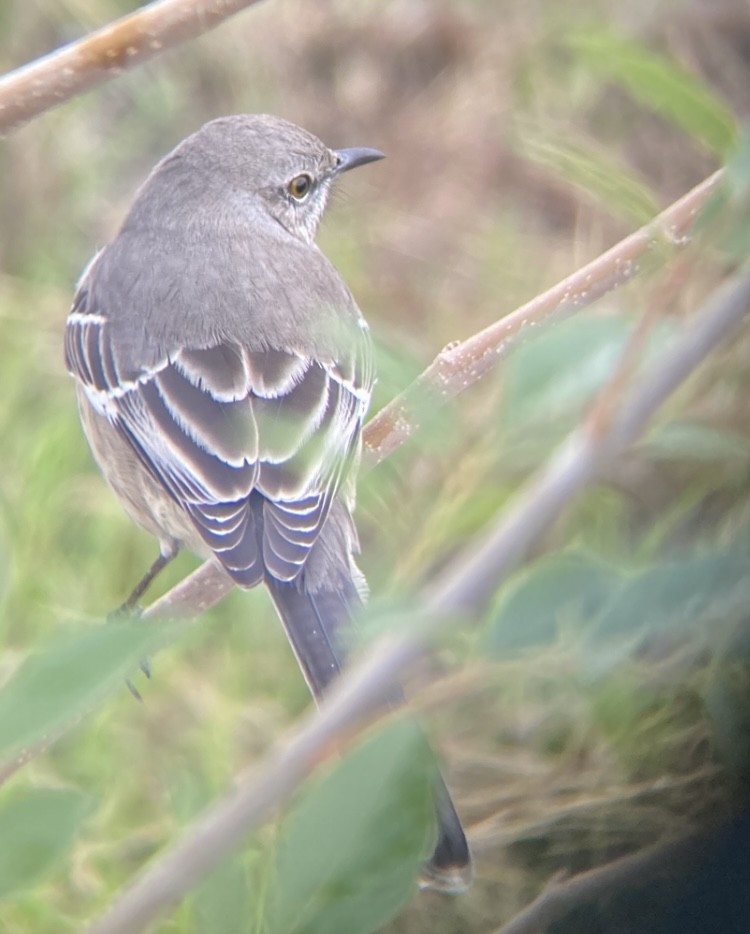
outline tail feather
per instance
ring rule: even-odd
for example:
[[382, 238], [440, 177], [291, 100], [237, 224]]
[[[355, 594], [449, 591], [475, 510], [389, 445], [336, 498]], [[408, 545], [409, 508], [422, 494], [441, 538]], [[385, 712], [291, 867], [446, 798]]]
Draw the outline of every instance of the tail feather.
[[[303, 581], [285, 582], [267, 578], [267, 585], [301, 669], [316, 702], [324, 695], [330, 683], [342, 670], [346, 656], [346, 638], [350, 631], [352, 613], [362, 602], [353, 580], [335, 590], [322, 589], [312, 593], [305, 589]], [[435, 800], [438, 836], [433, 855], [423, 868], [419, 887], [455, 894], [465, 891], [471, 883], [473, 874], [471, 855], [461, 822], [442, 776], [438, 776], [435, 789]]]
[[361, 602], [353, 584], [351, 593], [323, 591], [311, 595], [296, 581], [287, 583], [268, 578], [267, 585], [289, 640], [312, 695], [317, 701], [323, 696], [329, 684], [341, 672], [346, 655], [345, 636], [351, 617], [351, 607]]
[[435, 801], [438, 830], [438, 836], [435, 848], [430, 859], [423, 867], [419, 883], [421, 888], [436, 890], [448, 894], [460, 894], [467, 890], [473, 880], [473, 868], [471, 854], [461, 821], [442, 775], [438, 775], [435, 788]]

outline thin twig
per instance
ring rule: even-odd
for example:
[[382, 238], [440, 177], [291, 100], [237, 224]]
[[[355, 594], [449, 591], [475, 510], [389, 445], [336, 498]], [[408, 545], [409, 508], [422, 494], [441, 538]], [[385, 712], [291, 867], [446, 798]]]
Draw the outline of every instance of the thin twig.
[[259, 0], [157, 0], [152, 3], [79, 40], [11, 72], [0, 79], [0, 133], [6, 133], [59, 104], [120, 74], [125, 70], [155, 57], [166, 49], [205, 33], [244, 8]]
[[294, 792], [314, 765], [318, 754], [380, 705], [382, 694], [418, 660], [438, 631], [456, 622], [456, 614], [467, 615], [483, 604], [526, 552], [538, 535], [557, 518], [573, 496], [619, 455], [641, 433], [651, 415], [710, 352], [750, 313], [750, 266], [713, 294], [673, 349], [658, 362], [637, 385], [631, 386], [602, 432], [594, 434], [585, 423], [557, 450], [544, 470], [527, 486], [510, 510], [450, 569], [422, 602], [423, 614], [414, 626], [399, 628], [399, 635], [386, 637], [368, 651], [368, 657], [341, 675], [315, 717], [308, 716], [294, 736], [272, 752], [264, 764], [201, 817], [117, 899], [104, 916], [89, 929], [89, 934], [136, 934], [189, 891], [203, 877]]

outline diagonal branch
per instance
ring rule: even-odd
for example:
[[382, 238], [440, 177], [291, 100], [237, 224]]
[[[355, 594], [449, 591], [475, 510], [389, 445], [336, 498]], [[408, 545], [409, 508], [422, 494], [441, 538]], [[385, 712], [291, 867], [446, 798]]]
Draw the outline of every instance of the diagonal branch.
[[696, 216], [720, 182], [723, 172], [719, 171], [704, 180], [647, 224], [551, 288], [471, 337], [444, 349], [409, 388], [380, 411], [370, 422], [365, 430], [366, 466], [378, 463], [404, 442], [417, 428], [414, 402], [427, 388], [444, 398], [454, 397], [476, 383], [525, 338], [542, 324], [560, 320], [592, 304], [604, 295], [633, 279], [640, 271], [643, 260], [655, 251], [685, 245], [688, 241]]
[[149, 60], [168, 48], [205, 33], [244, 8], [259, 0], [157, 0], [152, 3], [83, 38], [22, 67], [0, 78], [0, 134], [8, 132], [59, 104], [120, 74], [126, 69]]
[[750, 312], [750, 265], [711, 296], [672, 349], [636, 384], [628, 388], [604, 425], [594, 431], [586, 422], [557, 450], [546, 466], [525, 488], [508, 511], [448, 570], [422, 601], [423, 613], [415, 625], [399, 627], [399, 635], [385, 638], [368, 652], [368, 658], [341, 675], [316, 715], [308, 716], [294, 735], [270, 754], [266, 762], [215, 805], [127, 889], [87, 934], [136, 934], [182, 897], [286, 800], [314, 767], [320, 752], [378, 708], [384, 691], [423, 655], [437, 632], [456, 622], [456, 616], [472, 614], [482, 606], [540, 534], [556, 519], [572, 498], [638, 438], [653, 413], [711, 352]]

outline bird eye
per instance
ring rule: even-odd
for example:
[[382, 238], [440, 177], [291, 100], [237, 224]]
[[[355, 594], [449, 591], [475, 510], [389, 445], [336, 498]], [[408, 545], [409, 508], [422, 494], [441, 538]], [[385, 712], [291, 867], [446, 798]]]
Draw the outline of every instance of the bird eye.
[[291, 180], [288, 186], [288, 190], [292, 197], [300, 201], [306, 197], [310, 191], [313, 185], [313, 179], [308, 173], [302, 173]]

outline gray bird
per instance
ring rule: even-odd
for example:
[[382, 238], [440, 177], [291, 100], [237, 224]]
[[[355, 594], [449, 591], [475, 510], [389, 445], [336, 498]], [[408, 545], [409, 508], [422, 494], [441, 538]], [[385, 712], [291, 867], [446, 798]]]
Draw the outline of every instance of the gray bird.
[[[204, 556], [213, 556], [241, 588], [266, 584], [314, 697], [319, 699], [345, 662], [345, 639], [340, 638], [363, 599], [366, 583], [352, 558], [359, 546], [352, 518], [354, 474], [374, 378], [369, 330], [344, 280], [313, 242], [333, 183], [340, 173], [383, 157], [377, 150], [363, 148], [331, 150], [312, 134], [282, 119], [265, 115], [238, 115], [212, 121], [181, 143], [156, 166], [138, 193], [115, 239], [95, 256], [81, 278], [64, 335], [66, 367], [75, 378], [82, 424], [96, 461], [131, 518], [160, 541], [160, 556], [125, 604], [132, 607], [158, 571], [184, 547]], [[437, 781], [438, 842], [423, 875], [423, 885], [445, 891], [463, 891], [471, 877], [471, 859], [462, 826], [443, 781]]]

